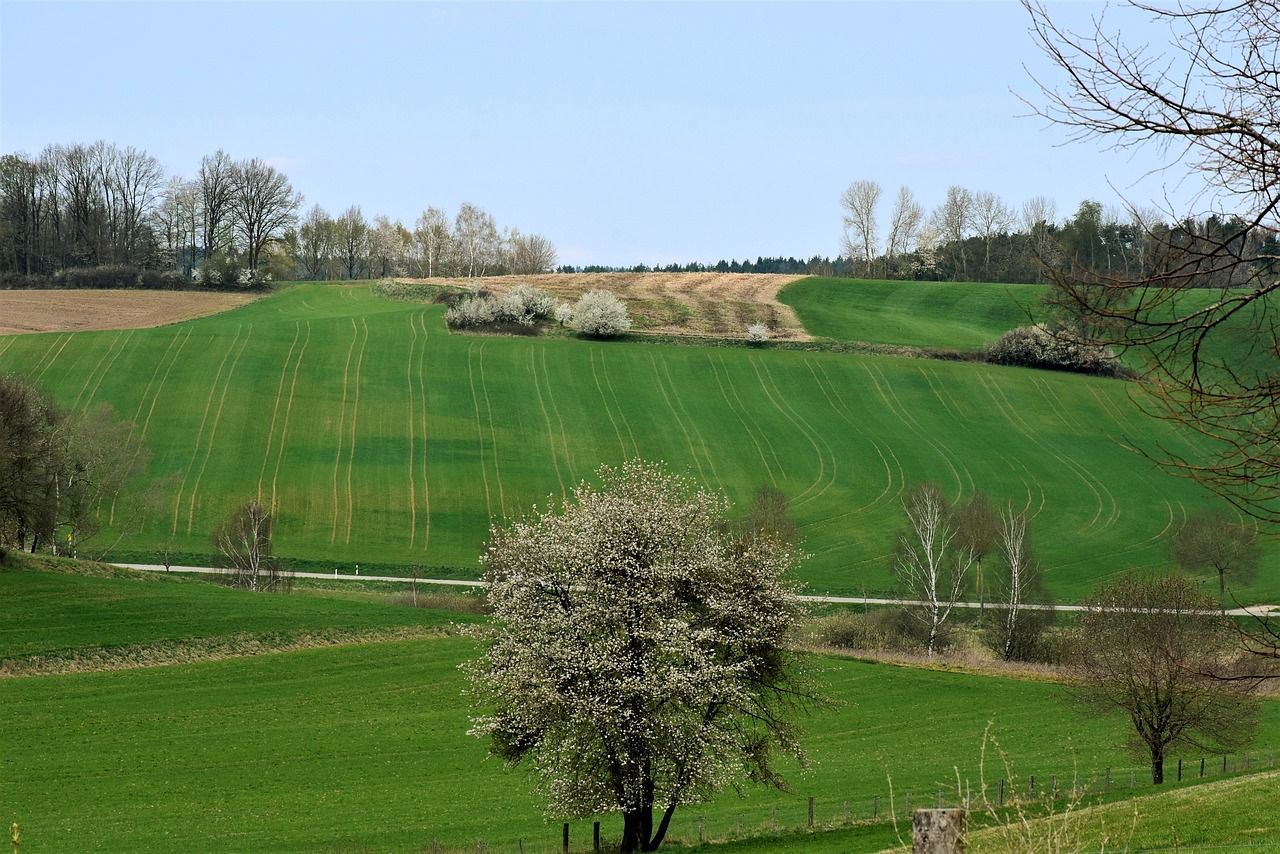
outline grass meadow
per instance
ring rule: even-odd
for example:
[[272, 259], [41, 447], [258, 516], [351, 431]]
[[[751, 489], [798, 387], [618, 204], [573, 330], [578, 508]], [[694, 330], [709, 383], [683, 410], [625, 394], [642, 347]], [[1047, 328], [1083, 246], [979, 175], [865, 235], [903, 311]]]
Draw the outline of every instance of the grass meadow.
[[[150, 473], [168, 484], [162, 508], [138, 530], [122, 506], [102, 506], [108, 544], [120, 536], [117, 555], [150, 560], [167, 545], [188, 560], [210, 559], [210, 532], [239, 500], [260, 496], [277, 510], [276, 552], [323, 566], [428, 566], [431, 574], [473, 578], [489, 524], [565, 493], [599, 466], [634, 456], [660, 458], [741, 503], [763, 486], [785, 491], [809, 555], [801, 574], [815, 592], [883, 594], [891, 589], [890, 557], [904, 489], [933, 479], [955, 496], [981, 489], [1032, 514], [1032, 535], [1054, 596], [1078, 600], [1100, 579], [1130, 568], [1163, 569], [1168, 563], [1166, 538], [1189, 512], [1216, 502], [1195, 484], [1165, 474], [1126, 446], [1158, 442], [1189, 452], [1188, 440], [1138, 410], [1133, 383], [987, 365], [813, 351], [449, 334], [441, 307], [381, 299], [368, 283], [286, 286], [273, 296], [224, 314], [156, 329], [0, 337], [0, 369], [33, 377], [72, 410], [107, 403], [134, 425], [133, 445], [151, 449]], [[974, 305], [948, 310], [940, 304], [924, 307], [937, 336], [977, 340], [986, 321]], [[1278, 593], [1276, 580], [1265, 577], [1240, 594], [1256, 598]]]

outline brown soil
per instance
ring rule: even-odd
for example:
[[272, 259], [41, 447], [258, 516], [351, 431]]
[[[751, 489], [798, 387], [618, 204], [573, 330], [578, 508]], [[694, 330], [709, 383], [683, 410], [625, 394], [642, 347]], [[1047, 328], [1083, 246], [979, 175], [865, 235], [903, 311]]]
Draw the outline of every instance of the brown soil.
[[790, 307], [780, 303], [776, 295], [783, 286], [802, 277], [775, 274], [691, 273], [582, 273], [462, 278], [398, 279], [407, 282], [457, 286], [470, 289], [485, 289], [500, 295], [516, 284], [528, 283], [569, 302], [588, 290], [608, 290], [626, 302], [639, 332], [743, 338], [747, 325], [764, 322], [777, 340], [811, 340]]
[[153, 327], [213, 314], [246, 304], [257, 297], [243, 294], [172, 291], [105, 290], [0, 290], [0, 335], [26, 333], [101, 330]]

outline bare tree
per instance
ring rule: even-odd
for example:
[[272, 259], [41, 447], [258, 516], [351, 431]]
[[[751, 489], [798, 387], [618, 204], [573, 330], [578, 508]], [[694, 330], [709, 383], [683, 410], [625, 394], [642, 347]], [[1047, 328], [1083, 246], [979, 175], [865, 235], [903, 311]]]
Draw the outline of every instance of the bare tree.
[[1006, 505], [999, 515], [998, 546], [1001, 573], [995, 584], [998, 639], [997, 649], [1006, 661], [1030, 659], [1044, 629], [1053, 620], [1053, 612], [1042, 607], [1028, 608], [1028, 604], [1048, 606], [1048, 598], [1042, 586], [1040, 568], [1031, 551], [1027, 530], [1027, 518], [1025, 513], [1014, 511], [1011, 505]]
[[963, 590], [966, 576], [974, 561], [973, 554], [956, 540], [958, 531], [952, 520], [951, 506], [939, 488], [929, 483], [914, 489], [903, 503], [908, 525], [900, 535], [894, 565], [895, 575], [906, 597], [919, 603], [908, 610], [922, 625], [927, 635], [926, 650], [929, 657], [934, 654], [941, 630]]
[[381, 277], [397, 275], [404, 272], [404, 264], [411, 236], [400, 222], [392, 222], [388, 217], [380, 215], [376, 217], [367, 237], [371, 270], [371, 275]]
[[487, 268], [497, 258], [499, 247], [499, 237], [493, 217], [471, 203], [463, 203], [455, 219], [454, 240], [458, 249], [463, 272], [468, 277], [483, 276]]
[[286, 176], [260, 159], [254, 158], [234, 165], [232, 172], [231, 214], [237, 231], [243, 240], [247, 266], [251, 275], [256, 276], [263, 250], [268, 243], [279, 238], [286, 227], [292, 225], [303, 198], [294, 192]]
[[504, 242], [506, 250], [505, 265], [508, 273], [528, 275], [550, 272], [556, 263], [557, 253], [550, 240], [538, 234], [524, 234], [511, 227]]
[[[122, 493], [127, 485], [145, 471], [151, 456], [146, 449], [130, 446], [131, 425], [117, 420], [110, 406], [103, 404], [77, 417], [65, 418], [58, 433], [59, 451], [54, 458], [53, 483], [59, 538], [65, 533], [67, 554], [78, 558], [80, 546], [100, 532], [102, 508]], [[59, 545], [56, 541], [52, 543], [56, 554]]]
[[1193, 580], [1174, 575], [1149, 579], [1126, 578], [1100, 589], [1089, 601], [1078, 622], [1077, 639], [1084, 682], [1077, 689], [1082, 699], [1098, 708], [1122, 713], [1132, 722], [1131, 742], [1134, 750], [1150, 759], [1153, 784], [1164, 781], [1164, 761], [1169, 751], [1179, 746], [1223, 753], [1247, 744], [1257, 723], [1256, 679], [1215, 678], [1215, 674], [1238, 673], [1240, 654], [1232, 624], [1216, 610], [1214, 599], [1199, 593]]
[[1013, 213], [1000, 197], [991, 192], [983, 191], [975, 194], [973, 198], [973, 224], [978, 235], [983, 239], [985, 252], [984, 265], [985, 276], [990, 277], [991, 250], [993, 240], [1011, 227], [1014, 221]]
[[[1057, 26], [1041, 3], [1025, 0], [1035, 40], [1061, 73], [1061, 84], [1038, 80], [1041, 97], [1033, 109], [1069, 130], [1074, 139], [1095, 139], [1121, 150], [1151, 144], [1189, 172], [1187, 183], [1199, 182], [1200, 202], [1228, 209], [1221, 219], [1234, 224], [1212, 238], [1152, 227], [1145, 232], [1147, 263], [1140, 275], [1112, 275], [1074, 263], [1049, 269], [1061, 295], [1095, 317], [1097, 329], [1110, 329], [1113, 340], [1139, 349], [1150, 362], [1152, 413], [1197, 431], [1212, 451], [1193, 459], [1162, 448], [1152, 453], [1173, 471], [1193, 477], [1223, 495], [1245, 513], [1276, 523], [1280, 516], [1280, 387], [1273, 378], [1280, 341], [1272, 313], [1280, 278], [1277, 274], [1280, 197], [1280, 134], [1275, 118], [1280, 90], [1280, 5], [1276, 0], [1243, 3], [1178, 5], [1170, 9], [1137, 6], [1170, 29], [1168, 45], [1133, 45], [1098, 21], [1090, 32], [1078, 34]], [[1202, 287], [1217, 289], [1207, 299]]]
[[338, 246], [343, 262], [346, 279], [357, 279], [357, 273], [362, 271], [367, 252], [367, 238], [368, 226], [359, 207], [352, 205], [335, 221]]
[[437, 208], [429, 207], [419, 217], [415, 224], [414, 238], [419, 269], [419, 274], [428, 277], [433, 277], [441, 274], [442, 261], [448, 253], [452, 239], [446, 214]]
[[1173, 538], [1173, 551], [1175, 559], [1180, 566], [1193, 571], [1212, 570], [1216, 572], [1219, 580], [1219, 602], [1225, 608], [1227, 575], [1238, 581], [1248, 580], [1256, 574], [1261, 561], [1261, 553], [1256, 529], [1252, 526], [1232, 521], [1221, 513], [1206, 512], [1192, 515]]
[[971, 191], [959, 186], [950, 186], [944, 203], [935, 210], [932, 216], [932, 224], [942, 241], [952, 245], [954, 268], [953, 278], [968, 278], [967, 261], [964, 249], [964, 240], [971, 235], [974, 223], [974, 200]]
[[302, 275], [315, 280], [327, 278], [336, 250], [335, 223], [319, 205], [315, 205], [309, 210], [298, 229], [298, 260]]
[[255, 500], [251, 500], [236, 508], [229, 518], [214, 533], [214, 545], [226, 558], [230, 566], [228, 577], [230, 585], [260, 592], [288, 590], [292, 580], [272, 553], [273, 516], [270, 510]]
[[206, 155], [202, 160], [198, 176], [202, 217], [201, 228], [201, 241], [202, 257], [207, 258], [227, 248], [230, 242], [230, 231], [229, 226], [232, 207], [234, 163], [224, 150], [219, 149], [212, 155]]
[[876, 210], [882, 190], [877, 182], [869, 180], [858, 180], [849, 185], [841, 196], [841, 204], [845, 212], [843, 217], [844, 229], [842, 251], [850, 260], [861, 259], [864, 263], [865, 274], [870, 275], [878, 241], [876, 215]]
[[915, 199], [910, 189], [904, 185], [899, 189], [890, 218], [889, 228], [885, 247], [886, 265], [900, 255], [910, 252], [919, 233], [924, 217], [924, 209]]
[[1021, 208], [1021, 227], [1023, 232], [1030, 235], [1035, 235], [1041, 233], [1056, 222], [1056, 203], [1051, 199], [1045, 196], [1034, 196], [1024, 201]]
[[974, 561], [976, 590], [981, 608], [985, 605], [986, 595], [984, 572], [984, 560], [1001, 542], [1001, 518], [994, 509], [985, 493], [977, 492], [965, 504], [956, 509], [952, 515], [952, 520], [957, 530], [957, 545], [972, 555]]

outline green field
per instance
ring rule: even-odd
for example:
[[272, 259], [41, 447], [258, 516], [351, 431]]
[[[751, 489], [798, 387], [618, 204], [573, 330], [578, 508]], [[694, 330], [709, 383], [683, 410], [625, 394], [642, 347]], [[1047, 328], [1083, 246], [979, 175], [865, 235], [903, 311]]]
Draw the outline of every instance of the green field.
[[1008, 330], [1031, 321], [1047, 289], [1042, 285], [1017, 285], [976, 283], [880, 281], [809, 277], [788, 285], [780, 292], [780, 301], [793, 307], [806, 329], [815, 336], [836, 340], [975, 350], [990, 344]]
[[[436, 837], [450, 846], [511, 845], [520, 836], [550, 848], [558, 832], [542, 818], [523, 772], [506, 771], [470, 736], [458, 662], [475, 652], [470, 640], [443, 638], [307, 650], [188, 665], [0, 680], [6, 727], [0, 770], [0, 806], [6, 819], [18, 819], [31, 850], [419, 850]], [[695, 840], [700, 817], [710, 838], [771, 829], [775, 809], [780, 829], [803, 826], [807, 796], [816, 797], [819, 824], [841, 821], [846, 799], [853, 818], [868, 818], [876, 795], [887, 810], [890, 779], [898, 807], [954, 797], [956, 777], [976, 785], [983, 734], [989, 723], [1017, 774], [1097, 783], [1108, 765], [1118, 788], [1127, 789], [1130, 768], [1141, 778], [1143, 767], [1115, 749], [1126, 722], [1076, 710], [1059, 686], [819, 657], [811, 661], [837, 704], [805, 719], [812, 769], [789, 768], [792, 794], [753, 789], [684, 811], [672, 828], [677, 838]], [[165, 611], [186, 600], [192, 633], [211, 629], [196, 607], [239, 613], [244, 603], [215, 602], [210, 584], [123, 580], [116, 600], [131, 612]], [[113, 610], [84, 579], [60, 575], [66, 598], [79, 601], [90, 624]], [[312, 601], [296, 596], [273, 598], [277, 616], [262, 623], [282, 629], [308, 622]], [[1267, 704], [1259, 750], [1280, 744], [1280, 706]], [[144, 619], [135, 633], [116, 629], [116, 640], [137, 642], [154, 636]], [[14, 572], [10, 589], [29, 588], [36, 573]], [[992, 784], [1005, 774], [999, 762], [989, 756], [986, 774]], [[52, 626], [50, 637], [70, 644], [77, 630]], [[574, 836], [585, 840], [590, 826], [578, 821]], [[607, 834], [616, 835], [615, 819], [604, 819]]]
[[[956, 495], [978, 488], [1033, 513], [1033, 535], [1052, 593], [1067, 600], [1081, 597], [1097, 580], [1131, 567], [1167, 566], [1166, 536], [1188, 512], [1215, 502], [1203, 489], [1160, 472], [1123, 443], [1161, 441], [1185, 452], [1186, 440], [1137, 410], [1131, 383], [985, 365], [819, 352], [449, 334], [440, 307], [382, 300], [368, 284], [289, 286], [271, 297], [222, 315], [156, 329], [0, 338], [0, 369], [29, 375], [75, 410], [106, 401], [135, 425], [134, 442], [152, 449], [151, 473], [174, 478], [163, 515], [120, 543], [132, 557], [145, 557], [168, 542], [192, 559], [210, 554], [209, 533], [239, 499], [260, 495], [278, 508], [277, 551], [285, 556], [346, 567], [356, 564], [428, 565], [436, 575], [473, 576], [489, 523], [561, 494], [600, 465], [636, 455], [664, 459], [742, 503], [759, 487], [778, 486], [788, 495], [810, 556], [801, 573], [814, 591], [878, 593], [890, 589], [889, 561], [903, 488], [931, 478]], [[1273, 596], [1280, 583], [1265, 574], [1244, 596]], [[119, 508], [101, 508], [108, 528]]]

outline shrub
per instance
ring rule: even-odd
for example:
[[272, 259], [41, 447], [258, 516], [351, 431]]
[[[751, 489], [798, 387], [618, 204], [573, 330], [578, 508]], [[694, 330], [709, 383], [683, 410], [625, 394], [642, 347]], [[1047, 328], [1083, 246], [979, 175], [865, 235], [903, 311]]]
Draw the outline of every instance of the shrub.
[[764, 323], [755, 323], [747, 327], [746, 332], [746, 337], [748, 342], [757, 346], [762, 345], [770, 339], [771, 335], [769, 328]]
[[1029, 367], [1047, 368], [1093, 374], [1112, 376], [1127, 373], [1110, 348], [1086, 340], [1081, 336], [1065, 328], [1052, 329], [1042, 324], [1014, 328], [1005, 334], [987, 350], [987, 360], [993, 363]]
[[554, 319], [562, 326], [571, 325], [573, 321], [573, 307], [566, 302], [559, 302], [554, 309]]
[[525, 284], [515, 285], [506, 295], [495, 301], [495, 321], [513, 323], [526, 327], [531, 327], [538, 321], [548, 316], [554, 304], [553, 298], [544, 291]]
[[480, 327], [493, 323], [497, 315], [496, 301], [489, 297], [473, 297], [463, 300], [446, 311], [446, 323], [453, 328], [473, 328]]
[[841, 649], [859, 651], [920, 652], [924, 647], [914, 626], [902, 611], [891, 609], [881, 609], [869, 612], [858, 612], [843, 610], [818, 619], [813, 625], [813, 639], [817, 644]]
[[573, 311], [573, 326], [579, 333], [596, 337], [612, 337], [626, 333], [632, 326], [625, 304], [610, 292], [595, 290], [583, 294], [579, 299]]

